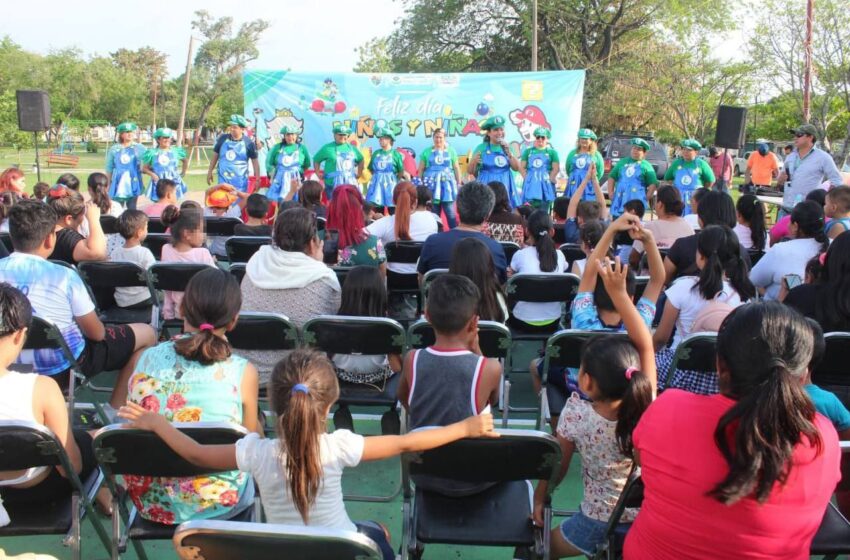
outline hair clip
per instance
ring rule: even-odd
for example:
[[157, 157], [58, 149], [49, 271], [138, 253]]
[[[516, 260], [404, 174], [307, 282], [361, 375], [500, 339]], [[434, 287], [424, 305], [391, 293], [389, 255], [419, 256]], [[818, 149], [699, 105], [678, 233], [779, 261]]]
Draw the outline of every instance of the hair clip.
[[57, 184], [48, 191], [48, 195], [51, 199], [55, 199], [62, 198], [68, 195], [68, 191], [65, 185]]
[[539, 237], [542, 237], [548, 235], [548, 231], [546, 230], [541, 230], [538, 234]]
[[828, 253], [824, 252], [819, 256], [820, 265], [825, 266], [826, 262], [826, 258], [827, 254]]
[[201, 331], [214, 331], [215, 329], [214, 325], [207, 323], [202, 323], [199, 327], [200, 332]]
[[637, 372], [638, 370], [639, 369], [632, 367], [630, 367], [625, 370], [625, 378], [630, 381], [632, 380], [633, 374]]
[[292, 387], [291, 394], [293, 395], [298, 392], [305, 394], [309, 394], [309, 389], [307, 385], [301, 383], [297, 383]]

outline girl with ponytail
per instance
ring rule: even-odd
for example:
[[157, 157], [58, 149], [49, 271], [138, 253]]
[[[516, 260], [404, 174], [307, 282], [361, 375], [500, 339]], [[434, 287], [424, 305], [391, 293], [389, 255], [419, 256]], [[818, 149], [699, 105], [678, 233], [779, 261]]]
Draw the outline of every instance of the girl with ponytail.
[[[167, 207], [162, 211], [161, 220], [162, 224], [170, 230], [171, 242], [163, 246], [161, 256], [161, 262], [181, 262], [205, 264], [209, 266], [215, 266], [216, 262], [209, 250], [205, 247], [204, 222], [202, 210], [192, 201], [184, 201], [179, 209], [173, 205]], [[162, 314], [165, 319], [182, 318], [181, 303], [184, 292], [164, 291]]]
[[755, 296], [755, 289], [747, 276], [746, 266], [740, 255], [740, 247], [736, 236], [730, 228], [724, 225], [713, 225], [705, 228], [698, 233], [696, 263], [700, 275], [680, 277], [666, 290], [667, 300], [660, 323], [654, 334], [655, 345], [658, 350], [657, 363], [662, 386], [673, 386], [704, 394], [717, 393], [717, 379], [715, 375], [701, 372], [668, 371], [678, 344], [691, 333], [694, 322], [705, 307], [711, 304], [722, 304], [735, 307]]
[[[417, 188], [408, 181], [400, 181], [394, 188], [392, 197], [395, 208], [394, 215], [386, 216], [371, 223], [366, 229], [370, 234], [376, 236], [385, 247], [387, 243], [395, 241], [411, 241], [424, 242], [427, 237], [438, 231], [438, 226], [436, 221], [430, 213], [416, 212], [418, 201]], [[386, 264], [388, 270], [394, 273], [405, 274], [416, 274], [416, 263], [394, 263], [390, 262]]]
[[[590, 400], [582, 399], [577, 391], [572, 393], [561, 413], [556, 433], [563, 452], [559, 481], [568, 471], [572, 456], [576, 451], [581, 455], [584, 498], [579, 512], [551, 531], [552, 558], [581, 555], [592, 556], [603, 539], [608, 520], [636, 460], [632, 434], [640, 419], [653, 400], [656, 375], [654, 354], [651, 334], [626, 289], [628, 266], [606, 259], [604, 263], [599, 261], [594, 264], [627, 329], [629, 340], [614, 335], [601, 335], [590, 339], [583, 348], [578, 380], [579, 389]], [[535, 495], [534, 522], [539, 526], [543, 523], [542, 506], [548, 482], [540, 482]], [[627, 509], [622, 520], [626, 525], [634, 519], [636, 510]]]
[[[146, 350], [140, 357], [129, 380], [129, 402], [159, 417], [162, 422], [228, 422], [242, 425], [251, 432], [263, 433], [258, 421], [258, 374], [256, 368], [245, 359], [233, 354], [225, 334], [236, 325], [242, 301], [239, 282], [230, 274], [217, 268], [211, 268], [196, 274], [188, 283], [182, 302], [185, 335]], [[125, 476], [128, 492], [143, 519], [174, 525], [193, 519], [227, 519], [252, 506], [254, 492], [250, 477], [231, 467], [215, 475], [186, 478], [157, 478]]]
[[262, 439], [259, 434], [250, 434], [233, 445], [202, 445], [175, 429], [164, 417], [133, 404], [121, 408], [120, 416], [131, 420], [130, 426], [154, 431], [173, 449], [187, 460], [202, 467], [221, 469], [238, 469], [257, 482], [268, 523], [323, 527], [339, 530], [357, 530], [374, 540], [380, 547], [385, 560], [395, 559], [386, 529], [374, 522], [353, 523], [346, 512], [342, 494], [341, 479], [345, 468], [357, 466], [360, 462], [386, 459], [403, 453], [434, 448], [462, 438], [487, 436], [494, 437], [492, 414], [482, 414], [448, 426], [395, 436], [361, 436], [344, 429], [326, 432], [328, 414], [340, 394], [333, 365], [323, 353], [299, 348], [275, 365], [269, 384], [272, 411], [277, 415], [275, 439]]
[[838, 436], [828, 419], [818, 414], [802, 387], [813, 352], [813, 333], [803, 316], [775, 301], [743, 305], [730, 313], [721, 325], [717, 340], [717, 374], [720, 380], [720, 395], [703, 396], [677, 390], [666, 390], [644, 414], [633, 435], [634, 448], [639, 459], [645, 484], [643, 505], [625, 540], [625, 558], [662, 560], [706, 558], [732, 558], [748, 560], [767, 558], [808, 558], [812, 540], [841, 475]]
[[744, 194], [738, 200], [736, 207], [737, 223], [734, 230], [742, 247], [746, 249], [755, 249], [759, 251], [766, 251], [769, 238], [766, 228], [764, 204], [753, 194]]

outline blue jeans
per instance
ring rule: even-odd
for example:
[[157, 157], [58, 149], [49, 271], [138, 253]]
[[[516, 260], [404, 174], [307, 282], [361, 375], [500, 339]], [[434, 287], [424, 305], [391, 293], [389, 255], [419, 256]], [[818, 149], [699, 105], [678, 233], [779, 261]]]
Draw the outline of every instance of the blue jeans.
[[[598, 545], [604, 541], [607, 522], [600, 521], [587, 517], [583, 513], [579, 512], [563, 521], [560, 527], [561, 534], [565, 540], [586, 555], [592, 557], [596, 552]], [[620, 523], [615, 530], [615, 534], [624, 536], [630, 527], [632, 523]]]
[[445, 213], [450, 230], [457, 226], [457, 216], [455, 206], [455, 201], [445, 201], [447, 202], [435, 203], [432, 206], [432, 212], [439, 217], [442, 209]]
[[382, 526], [376, 522], [372, 521], [355, 522], [358, 532], [370, 538], [378, 545], [384, 560], [395, 560], [395, 554], [388, 540], [385, 532]]

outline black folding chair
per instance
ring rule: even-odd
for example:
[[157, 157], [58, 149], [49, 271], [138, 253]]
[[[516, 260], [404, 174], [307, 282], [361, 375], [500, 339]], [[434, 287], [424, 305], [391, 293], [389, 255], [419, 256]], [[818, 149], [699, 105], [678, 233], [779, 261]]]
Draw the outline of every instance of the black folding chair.
[[[116, 476], [132, 475], [155, 477], [196, 477], [214, 474], [219, 471], [194, 465], [181, 457], [153, 432], [144, 430], [130, 429], [118, 424], [104, 427], [97, 431], [94, 437], [94, 452], [112, 494], [113, 514], [111, 553], [114, 560], [126, 551], [128, 539], [132, 541], [137, 557], [142, 560], [148, 559], [141, 540], [171, 540], [177, 526], [157, 523], [146, 520], [140, 516], [125, 492], [119, 492]], [[249, 433], [243, 426], [225, 422], [198, 422], [194, 423], [174, 423], [175, 427], [203, 445], [232, 444]], [[232, 521], [253, 521], [256, 508], [251, 507], [234, 517]], [[122, 518], [125, 524], [125, 530], [122, 535], [120, 523]]]
[[148, 235], [153, 234], [165, 234], [167, 229], [167, 228], [162, 222], [160, 217], [151, 217], [148, 221]]
[[170, 234], [160, 233], [153, 233], [149, 232], [142, 244], [152, 252], [157, 261], [161, 261], [162, 250], [163, 246], [171, 242], [172, 240]]
[[421, 293], [420, 297], [421, 303], [421, 309], [424, 310], [429, 289], [434, 280], [441, 275], [448, 273], [448, 269], [439, 268], [437, 269], [432, 269], [426, 272], [423, 277], [420, 289]]
[[[850, 554], [850, 523], [834, 504], [828, 503], [824, 516], [811, 544], [810, 555], [823, 555], [823, 560], [837, 560], [840, 554]], [[837, 486], [837, 490], [847, 492], [850, 488], [850, 441], [840, 441], [841, 451], [841, 470], [842, 476]]]
[[337, 279], [341, 287], [343, 286], [347, 277], [349, 273], [353, 267], [337, 266], [333, 266], [332, 269], [337, 277]]
[[17, 471], [35, 467], [62, 468], [73, 490], [67, 498], [56, 500], [48, 504], [3, 504], [11, 520], [10, 524], [0, 528], [0, 538], [24, 536], [64, 534], [63, 544], [72, 548], [72, 559], [77, 560], [81, 559], [81, 521], [85, 514], [105, 548], [110, 550], [110, 541], [108, 533], [101, 523], [94, 508], [95, 496], [103, 480], [102, 474], [95, 468], [84, 482], [78, 477], [62, 445], [53, 433], [46, 427], [32, 422], [3, 420], [0, 424], [0, 471]]
[[101, 215], [100, 220], [101, 227], [105, 235], [115, 234], [119, 234], [117, 226], [118, 218], [114, 216], [108, 215]]
[[753, 268], [764, 255], [766, 251], [756, 249], [751, 247], [748, 251], [752, 268]]
[[846, 396], [848, 392], [846, 387], [850, 387], [850, 339], [850, 332], [832, 332], [825, 334], [826, 349], [824, 357], [820, 364], [812, 374], [812, 382], [824, 389], [833, 391], [843, 402], [846, 408], [850, 403]]
[[195, 274], [209, 268], [209, 265], [197, 263], [155, 263], [148, 271], [148, 278], [149, 288], [159, 310], [159, 327], [160, 335], [175, 330], [182, 333], [183, 319], [163, 319], [162, 314], [163, 298], [162, 291], [184, 292], [188, 283]]
[[208, 216], [204, 218], [205, 222], [205, 233], [210, 236], [218, 236], [229, 237], [234, 236], [234, 230], [236, 226], [243, 223], [240, 219], [232, 217], [224, 217]]
[[674, 375], [677, 370], [702, 372], [706, 375], [717, 376], [716, 362], [717, 358], [716, 349], [717, 332], [700, 332], [691, 334], [681, 341], [677, 347], [670, 365], [665, 382], [665, 388], [669, 387]]
[[[645, 271], [649, 269], [648, 262], [648, 257], [645, 251], [641, 256], [639, 265], [638, 270], [635, 271], [636, 275], [642, 271]], [[659, 248], [659, 252], [662, 259], [662, 262], [666, 256], [667, 256], [669, 252], [669, 248]]]
[[150, 305], [143, 307], [130, 309], [117, 306], [114, 296], [115, 289], [125, 287], [142, 287], [149, 292], [147, 272], [136, 264], [129, 262], [91, 261], [79, 262], [78, 269], [79, 274], [91, 290], [94, 295], [101, 321], [108, 324], [151, 323], [152, 319], [153, 299], [151, 298]]
[[[424, 452], [404, 454], [402, 458], [404, 483], [402, 558], [421, 558], [423, 551], [422, 543], [436, 543], [531, 548], [536, 558], [549, 558], [551, 517], [551, 495], [561, 463], [561, 450], [556, 438], [542, 432], [526, 430], [500, 430], [501, 438], [466, 439]], [[422, 475], [467, 482], [496, 483], [491, 487], [470, 496], [451, 497], [417, 487], [411, 488], [410, 478]], [[544, 498], [543, 528], [535, 527], [531, 522], [530, 480], [549, 480], [547, 494]]]
[[[400, 273], [387, 269], [387, 290], [389, 294], [406, 295], [414, 295], [417, 299], [417, 314], [421, 312], [420, 290], [417, 273], [408, 274]], [[413, 241], [392, 241], [385, 245], [387, 263], [406, 264], [417, 264], [419, 257], [424, 243]]]
[[513, 256], [516, 252], [520, 250], [520, 246], [514, 242], [503, 241], [499, 242], [503, 249], [505, 256], [507, 265], [510, 265]]
[[[340, 316], [323, 315], [309, 320], [302, 326], [302, 338], [305, 344], [331, 355], [339, 354], [372, 355], [403, 354], [406, 348], [407, 337], [404, 328], [397, 321], [387, 318]], [[400, 433], [400, 420], [397, 403], [397, 391], [401, 373], [397, 373], [384, 381], [382, 386], [339, 381], [340, 391], [337, 410], [334, 414], [335, 421], [345, 419], [346, 423], [351, 422], [348, 407], [354, 405], [380, 407], [388, 409], [383, 415], [381, 421], [383, 433]], [[401, 491], [399, 486], [390, 496], [364, 496], [356, 495], [346, 496], [347, 500], [386, 502], [391, 501]]]
[[180, 558], [196, 558], [208, 560], [232, 560], [238, 558], [249, 558], [253, 560], [279, 560], [285, 558], [319, 560], [381, 560], [382, 555], [377, 544], [366, 536], [357, 532], [337, 530], [318, 527], [207, 520], [203, 521], [191, 521], [181, 524], [174, 533], [173, 544]]
[[250, 259], [262, 246], [271, 244], [271, 238], [260, 236], [232, 236], [225, 241], [225, 247], [228, 259], [232, 263], [247, 263]]
[[[479, 346], [484, 356], [488, 358], [502, 360], [504, 364], [508, 363], [512, 344], [510, 330], [503, 324], [492, 321], [479, 321], [478, 326]], [[436, 338], [434, 330], [430, 323], [424, 319], [420, 319], [411, 325], [408, 330], [408, 346], [413, 349], [419, 349], [434, 345]], [[510, 406], [510, 382], [503, 366], [502, 371], [500, 398], [500, 407], [502, 411], [502, 427], [507, 429], [508, 417]]]
[[231, 263], [229, 270], [230, 273], [235, 276], [240, 283], [241, 284], [246, 272], [246, 263]]
[[0, 232], [0, 241], [5, 247], [9, 253], [14, 252], [14, 248], [12, 244], [11, 239], [10, 233], [6, 232]]
[[583, 259], [587, 256], [583, 250], [581, 244], [577, 243], [565, 243], [560, 245], [559, 249], [563, 254], [568, 264], [568, 268], [572, 267], [574, 261]]
[[622, 560], [623, 548], [625, 540], [624, 536], [616, 531], [626, 508], [638, 508], [642, 505], [644, 494], [644, 487], [641, 477], [633, 470], [630, 474], [607, 523], [603, 542], [598, 545], [594, 560]]
[[326, 218], [316, 216], [316, 222], [317, 232], [322, 232], [326, 230], [327, 221]]

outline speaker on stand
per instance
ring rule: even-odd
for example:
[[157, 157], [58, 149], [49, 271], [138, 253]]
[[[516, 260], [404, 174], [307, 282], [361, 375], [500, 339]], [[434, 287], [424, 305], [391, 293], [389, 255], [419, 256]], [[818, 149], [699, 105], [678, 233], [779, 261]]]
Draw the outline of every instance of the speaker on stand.
[[741, 149], [745, 144], [747, 108], [724, 105], [719, 105], [718, 110], [717, 122], [714, 145], [724, 148], [724, 166], [721, 171], [721, 176], [718, 180], [722, 181], [726, 173], [725, 165], [728, 160], [728, 149]]
[[49, 130], [51, 119], [51, 109], [48, 93], [41, 90], [16, 90], [18, 126], [20, 130], [33, 132], [38, 181], [41, 181], [37, 133]]

